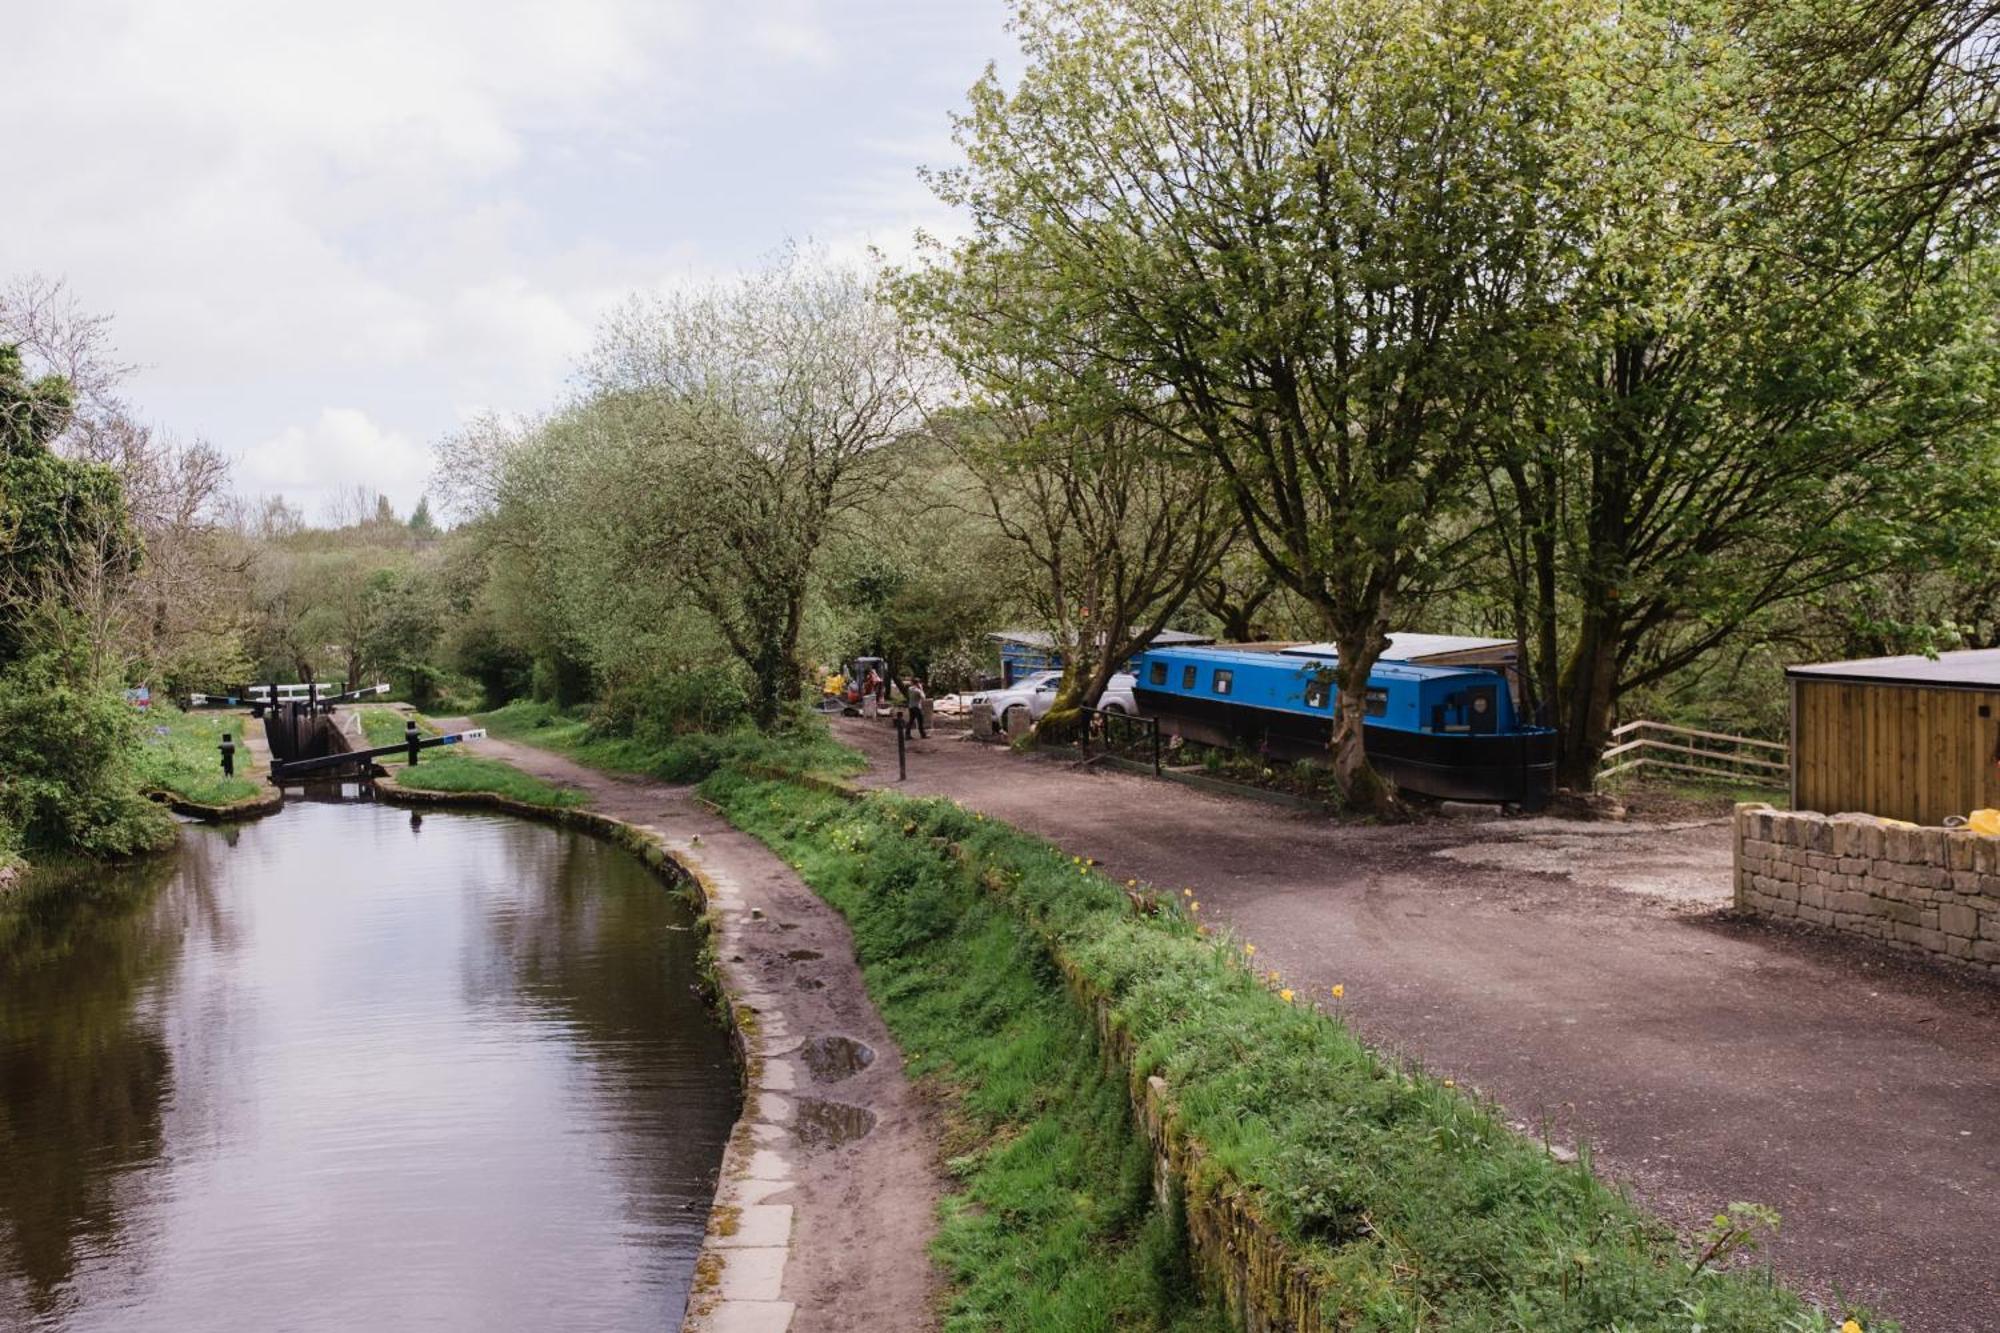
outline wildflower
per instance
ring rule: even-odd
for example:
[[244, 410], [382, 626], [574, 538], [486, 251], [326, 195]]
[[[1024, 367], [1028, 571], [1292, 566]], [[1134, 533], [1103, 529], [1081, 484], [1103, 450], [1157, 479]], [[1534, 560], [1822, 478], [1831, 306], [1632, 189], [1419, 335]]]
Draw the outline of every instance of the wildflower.
[[1183, 888], [1183, 896], [1187, 898], [1192, 898], [1193, 894], [1193, 890], [1190, 888]]
[[1197, 912], [1200, 910], [1200, 903], [1197, 901], [1191, 901], [1190, 906], [1190, 910]]
[[1197, 927], [1198, 935], [1205, 937], [1211, 934], [1210, 928], [1204, 924]]
[[1136, 889], [1137, 885], [1136, 877], [1126, 880], [1126, 886], [1129, 888]]
[[1082, 858], [1078, 856], [1072, 856], [1072, 864], [1082, 864]]
[[1246, 943], [1243, 947], [1246, 957], [1254, 956], [1256, 949], [1254, 944]]
[[1280, 974], [1278, 970], [1274, 969], [1267, 972], [1267, 979], [1274, 984], [1280, 980]]
[[1290, 1004], [1294, 998], [1294, 990], [1287, 988], [1279, 991], [1279, 996], [1285, 1003]]
[[1331, 987], [1331, 994], [1335, 1000], [1340, 1000], [1344, 998], [1344, 984], [1336, 984]]
[[1840, 1333], [1864, 1333], [1862, 1326], [1858, 1321], [1851, 1318], [1845, 1321], [1841, 1326]]
[[1450, 1078], [1446, 1078], [1441, 1082], [1445, 1088], [1455, 1088], [1455, 1080]]

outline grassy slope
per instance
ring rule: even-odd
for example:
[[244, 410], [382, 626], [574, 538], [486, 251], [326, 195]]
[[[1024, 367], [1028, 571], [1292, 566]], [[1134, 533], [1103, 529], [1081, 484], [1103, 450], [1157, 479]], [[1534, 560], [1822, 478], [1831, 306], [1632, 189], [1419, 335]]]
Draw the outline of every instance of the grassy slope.
[[1762, 1273], [1694, 1274], [1673, 1235], [1580, 1168], [1561, 1166], [1458, 1090], [1384, 1062], [1332, 1018], [1280, 992], [1281, 980], [1257, 975], [1247, 953], [1208, 939], [1178, 903], [1139, 918], [1117, 886], [1045, 844], [944, 802], [874, 796], [860, 803], [725, 771], [703, 789], [740, 825], [771, 844], [852, 922], [870, 989], [919, 1073], [953, 1092], [968, 1151], [955, 1162], [965, 1190], [951, 1202], [937, 1250], [954, 1277], [953, 1328], [1205, 1328], [1176, 1276], [1168, 1221], [1149, 1206], [1141, 1151], [1123, 1115], [1123, 1089], [1101, 1075], [1091, 1036], [1060, 987], [1051, 946], [1116, 999], [1119, 1019], [1138, 1040], [1143, 1071], [1167, 1077], [1188, 1131], [1211, 1151], [1209, 1188], [1247, 1185], [1268, 1216], [1336, 1280], [1332, 1323], [1359, 1329], [1819, 1330], [1834, 1324]]
[[869, 988], [905, 1053], [911, 1074], [944, 1091], [950, 1106], [949, 1166], [961, 1189], [947, 1200], [936, 1253], [953, 1280], [945, 1328], [1070, 1333], [1117, 1329], [1188, 1333], [1224, 1333], [1228, 1320], [1199, 1301], [1185, 1272], [1173, 1220], [1152, 1201], [1149, 1153], [1131, 1124], [1123, 1085], [1105, 1076], [1092, 1053], [1095, 1035], [1061, 990], [1047, 955], [1006, 910], [936, 875], [936, 855], [927, 842], [907, 840], [872, 819], [851, 819], [839, 798], [724, 775], [703, 788], [725, 804], [733, 819], [771, 842], [852, 923]]
[[637, 774], [672, 783], [700, 782], [726, 763], [765, 763], [833, 777], [859, 772], [864, 764], [858, 754], [832, 740], [820, 725], [777, 739], [746, 730], [721, 735], [693, 734], [658, 743], [593, 735], [587, 721], [542, 704], [520, 700], [474, 719], [496, 736], [527, 741], [605, 770]]
[[394, 776], [398, 786], [429, 791], [490, 793], [529, 805], [566, 809], [586, 802], [584, 793], [551, 785], [501, 761], [460, 752], [455, 746], [425, 751], [416, 767], [400, 767]]
[[[407, 715], [393, 708], [381, 706], [364, 706], [358, 710], [358, 718], [369, 748], [401, 743], [405, 740], [405, 726]], [[441, 734], [437, 728], [422, 717], [418, 717], [419, 733], [426, 738]]]
[[[188, 800], [211, 805], [227, 804], [258, 795], [264, 789], [258, 781], [244, 776], [250, 766], [250, 753], [242, 743], [244, 728], [252, 724], [241, 714], [201, 712], [184, 713], [164, 703], [156, 703], [148, 712], [144, 738], [134, 763], [145, 787], [170, 791]], [[222, 777], [218, 744], [226, 731], [237, 739], [237, 778]]]

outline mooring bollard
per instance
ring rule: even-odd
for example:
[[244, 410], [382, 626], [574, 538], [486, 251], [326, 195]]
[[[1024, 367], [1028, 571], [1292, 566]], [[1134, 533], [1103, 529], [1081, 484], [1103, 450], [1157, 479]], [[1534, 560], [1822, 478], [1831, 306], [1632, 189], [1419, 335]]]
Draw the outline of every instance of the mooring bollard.
[[417, 725], [414, 720], [406, 720], [405, 741], [407, 746], [408, 764], [413, 767], [419, 763], [420, 737]]
[[230, 733], [224, 733], [219, 747], [221, 758], [222, 773], [226, 777], [234, 777], [234, 758], [236, 746]]

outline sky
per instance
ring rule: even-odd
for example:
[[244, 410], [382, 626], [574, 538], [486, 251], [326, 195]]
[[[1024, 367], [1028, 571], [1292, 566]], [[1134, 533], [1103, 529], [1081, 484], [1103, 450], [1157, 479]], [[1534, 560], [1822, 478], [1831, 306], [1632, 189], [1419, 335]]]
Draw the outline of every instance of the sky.
[[529, 413], [558, 404], [603, 312], [631, 292], [726, 275], [757, 263], [789, 240], [816, 241], [838, 258], [876, 247], [906, 255], [915, 229], [957, 230], [917, 173], [956, 160], [948, 121], [988, 62], [1017, 63], [1002, 0], [360, 0], [310, 7], [259, 0], [0, 0], [0, 123], [7, 127], [10, 187], [0, 208], [0, 283], [32, 275], [65, 281], [83, 308], [110, 316], [118, 356], [137, 367], [126, 392], [142, 418], [168, 433], [206, 439], [236, 460], [235, 487], [246, 496], [281, 493], [316, 518], [338, 491], [365, 484], [407, 512], [427, 487], [433, 442], [480, 412]]

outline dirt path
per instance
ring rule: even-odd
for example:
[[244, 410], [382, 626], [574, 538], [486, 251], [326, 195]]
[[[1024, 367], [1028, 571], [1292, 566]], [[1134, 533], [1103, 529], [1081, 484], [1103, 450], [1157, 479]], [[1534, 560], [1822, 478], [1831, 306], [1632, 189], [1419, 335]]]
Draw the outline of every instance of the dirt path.
[[[1772, 1251], [1781, 1274], [1822, 1294], [1837, 1289], [1900, 1316], [1910, 1330], [1994, 1330], [2000, 1317], [2000, 989], [1849, 945], [1718, 920], [1729, 896], [1730, 835], [1725, 823], [1622, 826], [1548, 820], [1446, 821], [1395, 829], [1345, 825], [1139, 776], [1010, 754], [944, 733], [912, 747], [908, 791], [949, 796], [1101, 861], [1109, 874], [1195, 891], [1206, 916], [1231, 926], [1294, 985], [1321, 996], [1342, 983], [1345, 1011], [1367, 1038], [1481, 1090], [1559, 1145], [1589, 1144], [1599, 1166], [1686, 1229], [1737, 1199], [1779, 1208], [1785, 1225]], [[895, 786], [894, 736], [883, 725], [843, 719], [835, 733], [871, 755], [873, 782]]]
[[[630, 822], [654, 825], [681, 841], [694, 840], [703, 865], [730, 876], [765, 913], [747, 934], [742, 954], [770, 992], [784, 994], [790, 1035], [810, 1045], [820, 1038], [847, 1036], [873, 1049], [873, 1063], [822, 1088], [815, 1073], [805, 1073], [790, 1101], [796, 1109], [793, 1129], [816, 1145], [794, 1164], [794, 1187], [760, 1201], [792, 1205], [791, 1257], [784, 1270], [782, 1299], [795, 1303], [794, 1333], [902, 1333], [935, 1327], [936, 1277], [927, 1255], [939, 1190], [935, 1141], [926, 1109], [903, 1076], [899, 1052], [865, 992], [846, 923], [769, 850], [696, 802], [685, 788], [608, 775], [528, 745], [490, 739], [474, 743], [478, 753], [506, 761], [547, 781], [588, 792], [592, 808]], [[820, 1093], [827, 1099], [874, 1114], [873, 1127], [853, 1142], [829, 1143], [850, 1126], [830, 1120], [806, 1135], [797, 1119]]]

